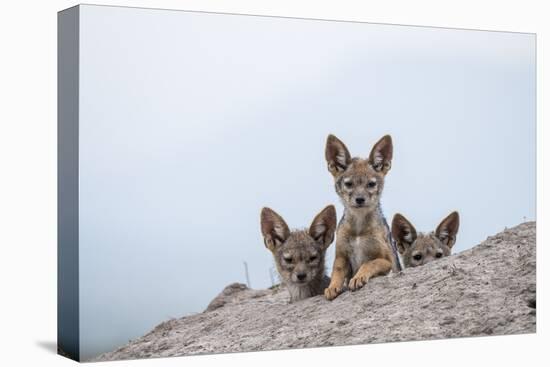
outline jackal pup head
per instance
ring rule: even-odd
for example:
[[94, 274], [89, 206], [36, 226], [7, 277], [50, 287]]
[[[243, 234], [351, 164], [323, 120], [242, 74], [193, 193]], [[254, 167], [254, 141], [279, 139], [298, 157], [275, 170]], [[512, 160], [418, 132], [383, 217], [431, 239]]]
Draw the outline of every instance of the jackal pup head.
[[392, 224], [392, 235], [396, 242], [398, 250], [402, 256], [405, 267], [413, 267], [423, 265], [437, 259], [450, 255], [452, 247], [456, 241], [456, 237], [459, 227], [459, 214], [455, 211], [446, 217], [437, 227], [435, 231], [426, 234], [418, 233], [412, 224], [401, 214], [396, 214], [393, 219]]
[[384, 187], [384, 179], [391, 167], [391, 163], [393, 154], [393, 148], [391, 136], [387, 135], [381, 138], [373, 147], [367, 159], [357, 158], [352, 158], [345, 144], [333, 135], [329, 135], [327, 139], [325, 151], [325, 156], [329, 170], [335, 179], [335, 189], [345, 207], [351, 210], [372, 209], [377, 207]]
[[316, 216], [308, 230], [296, 230], [290, 231], [286, 223], [281, 216], [269, 208], [263, 208], [261, 214], [261, 228], [265, 245], [273, 254], [277, 268], [283, 282], [289, 285], [306, 285], [310, 282], [324, 277], [325, 252], [333, 240], [336, 227], [336, 213], [333, 205], [329, 205]]

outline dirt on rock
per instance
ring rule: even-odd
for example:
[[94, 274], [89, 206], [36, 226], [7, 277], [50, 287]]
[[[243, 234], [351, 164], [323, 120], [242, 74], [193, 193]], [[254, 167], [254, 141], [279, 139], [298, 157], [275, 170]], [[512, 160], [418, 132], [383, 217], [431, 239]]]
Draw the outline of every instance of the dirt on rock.
[[212, 301], [205, 312], [164, 322], [145, 335], [112, 352], [106, 353], [94, 359], [96, 361], [268, 350], [447, 338], [490, 335], [532, 333], [536, 331], [536, 269], [535, 222], [528, 222], [506, 230], [467, 250], [420, 267], [407, 269], [400, 273], [372, 279], [363, 289], [355, 292], [346, 292], [331, 302], [319, 296], [291, 304], [286, 290], [282, 287], [266, 290], [253, 290], [240, 283], [231, 284]]

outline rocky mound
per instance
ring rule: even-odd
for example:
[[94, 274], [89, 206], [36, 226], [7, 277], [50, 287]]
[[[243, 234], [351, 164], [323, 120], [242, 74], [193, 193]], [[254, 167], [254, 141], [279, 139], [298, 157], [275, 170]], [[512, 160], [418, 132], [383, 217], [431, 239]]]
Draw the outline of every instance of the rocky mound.
[[346, 292], [330, 303], [320, 296], [288, 305], [289, 298], [285, 289], [254, 290], [237, 283], [230, 285], [212, 301], [204, 313], [163, 322], [147, 334], [112, 352], [99, 356], [95, 361], [266, 350], [445, 338], [505, 334], [534, 333], [536, 328], [535, 243], [536, 223], [528, 222], [504, 231], [468, 250], [417, 268], [406, 269], [401, 273], [372, 279], [364, 288], [354, 293]]

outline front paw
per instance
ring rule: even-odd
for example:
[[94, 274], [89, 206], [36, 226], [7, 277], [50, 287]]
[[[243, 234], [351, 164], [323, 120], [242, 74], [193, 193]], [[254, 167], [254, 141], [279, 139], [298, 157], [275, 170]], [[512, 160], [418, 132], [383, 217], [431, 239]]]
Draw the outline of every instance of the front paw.
[[331, 286], [330, 286], [326, 288], [324, 292], [325, 298], [330, 301], [334, 299], [340, 294], [343, 292], [343, 287]]
[[363, 275], [358, 274], [351, 279], [348, 286], [351, 291], [355, 291], [363, 287], [368, 281], [368, 277]]

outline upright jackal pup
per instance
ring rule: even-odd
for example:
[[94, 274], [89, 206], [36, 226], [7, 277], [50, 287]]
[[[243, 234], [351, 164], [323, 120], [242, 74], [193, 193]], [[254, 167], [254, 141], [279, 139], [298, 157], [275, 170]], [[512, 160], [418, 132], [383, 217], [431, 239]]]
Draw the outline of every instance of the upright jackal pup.
[[329, 205], [320, 212], [314, 219], [308, 230], [296, 230], [290, 231], [282, 217], [269, 208], [263, 208], [261, 214], [261, 228], [264, 239], [265, 246], [272, 252], [276, 266], [282, 281], [286, 286], [290, 294], [290, 303], [323, 293], [330, 280], [325, 274], [325, 252], [333, 240], [336, 226], [336, 212], [333, 205]]
[[373, 147], [367, 159], [357, 158], [352, 158], [346, 146], [335, 136], [329, 134], [326, 144], [325, 155], [329, 170], [335, 179], [335, 188], [345, 208], [344, 214], [337, 228], [336, 251], [331, 283], [325, 291], [325, 297], [330, 301], [340, 294], [344, 288], [345, 279], [349, 280], [348, 286], [350, 290], [357, 290], [367, 283], [370, 278], [389, 273], [391, 269], [398, 270], [398, 260], [394, 254], [390, 240], [388, 227], [380, 207], [380, 198], [383, 190], [385, 177], [390, 169], [393, 152], [391, 136], [387, 135], [380, 139]]
[[405, 267], [413, 267], [423, 265], [439, 258], [450, 255], [452, 247], [456, 241], [456, 237], [459, 227], [459, 214], [455, 211], [449, 215], [437, 226], [436, 230], [427, 234], [418, 233], [413, 225], [401, 214], [396, 214], [393, 219], [392, 224], [392, 234], [397, 243], [397, 247], [402, 257], [403, 261]]

